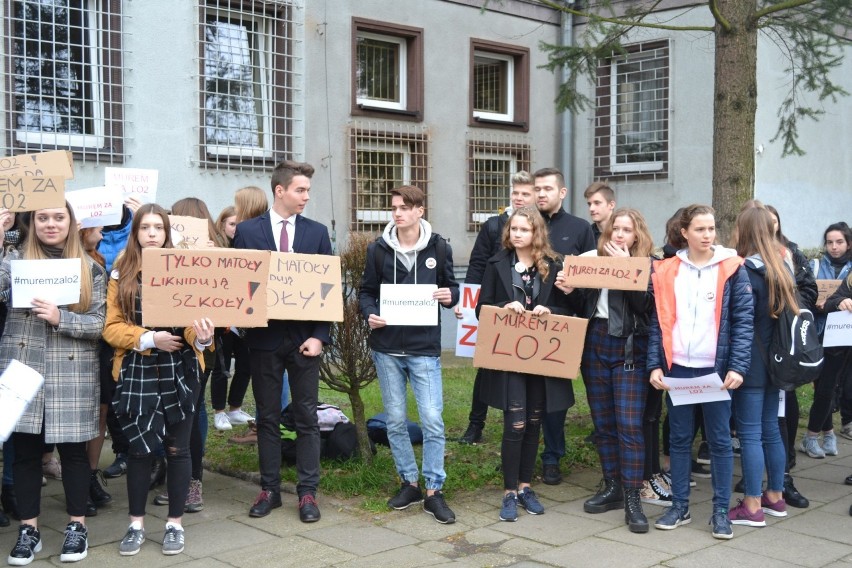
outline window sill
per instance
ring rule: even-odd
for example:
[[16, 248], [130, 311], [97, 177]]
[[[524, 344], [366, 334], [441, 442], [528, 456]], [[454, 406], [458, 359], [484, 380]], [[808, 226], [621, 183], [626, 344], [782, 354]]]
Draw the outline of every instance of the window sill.
[[498, 127], [527, 131], [528, 131], [528, 122], [517, 122], [505, 120], [499, 120], [473, 116], [471, 124], [475, 126]]

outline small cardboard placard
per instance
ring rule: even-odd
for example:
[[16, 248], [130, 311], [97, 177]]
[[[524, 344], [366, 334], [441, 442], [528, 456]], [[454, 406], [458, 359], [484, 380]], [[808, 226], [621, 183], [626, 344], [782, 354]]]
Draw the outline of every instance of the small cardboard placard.
[[123, 213], [123, 198], [120, 192], [114, 189], [110, 190], [104, 187], [94, 187], [67, 192], [65, 196], [73, 209], [77, 221], [81, 224], [81, 228], [100, 227], [120, 224]]
[[143, 323], [146, 327], [167, 326], [187, 326], [202, 317], [210, 318], [216, 327], [267, 327], [267, 313], [265, 300], [269, 266], [269, 252], [240, 249], [173, 249], [147, 248], [142, 250], [142, 301]]
[[82, 265], [80, 259], [40, 259], [36, 260], [11, 260], [10, 265], [10, 274], [12, 285], [12, 308], [32, 308], [32, 301], [36, 298], [49, 301], [58, 306], [64, 306], [74, 304], [80, 301], [80, 282]]
[[278, 320], [343, 321], [343, 297], [340, 258], [332, 255], [317, 255], [293, 253], [271, 252], [269, 275], [266, 293], [268, 318]]
[[11, 156], [0, 158], [0, 176], [59, 177], [65, 179], [73, 179], [73, 155], [70, 151], [60, 150], [31, 154]]
[[816, 280], [818, 291], [817, 303], [823, 303], [835, 292], [842, 282], [842, 280], [832, 279], [818, 279]]
[[478, 333], [473, 364], [477, 367], [496, 370], [511, 371], [560, 378], [573, 379], [578, 377], [588, 321], [584, 319], [550, 314], [538, 317], [529, 312], [519, 314], [507, 309], [484, 305], [480, 313]]
[[648, 281], [650, 273], [650, 258], [644, 257], [575, 256], [566, 256], [563, 260], [563, 271], [566, 277], [566, 284], [576, 288], [587, 288], [644, 291], [648, 289]]
[[209, 234], [208, 220], [199, 218], [186, 216], [169, 215], [170, 224], [173, 235], [172, 240], [176, 247], [179, 244], [188, 248], [208, 248], [210, 239]]
[[133, 197], [144, 203], [155, 203], [158, 184], [158, 170], [153, 169], [127, 168], [105, 167], [105, 186], [117, 188], [121, 191], [124, 198]]
[[474, 356], [476, 344], [478, 325], [478, 319], [476, 318], [475, 309], [478, 302], [480, 290], [480, 285], [476, 284], [462, 284], [460, 288], [461, 299], [459, 308], [462, 318], [457, 321], [456, 348], [455, 356], [472, 358]]
[[65, 207], [65, 178], [57, 176], [25, 176], [0, 176], [0, 206], [14, 212], [34, 211], [41, 209]]
[[434, 284], [380, 284], [379, 316], [386, 321], [386, 325], [401, 326], [438, 326], [438, 303], [433, 296], [438, 287]]

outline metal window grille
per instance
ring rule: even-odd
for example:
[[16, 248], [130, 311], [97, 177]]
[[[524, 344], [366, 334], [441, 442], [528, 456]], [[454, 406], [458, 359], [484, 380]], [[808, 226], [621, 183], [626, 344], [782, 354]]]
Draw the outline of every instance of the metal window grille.
[[356, 67], [357, 95], [358, 102], [382, 107], [404, 109], [406, 104], [405, 97], [405, 71], [407, 64], [407, 54], [405, 39], [364, 32], [359, 32], [356, 39], [357, 49]]
[[518, 171], [531, 169], [531, 147], [526, 139], [516, 139], [498, 136], [487, 139], [467, 140], [468, 166], [468, 231], [478, 231], [487, 219], [502, 212], [510, 204], [511, 176]]
[[295, 28], [301, 25], [301, 0], [282, 0], [233, 2], [226, 0], [198, 0], [200, 58], [200, 114], [201, 119], [198, 154], [200, 163], [208, 167], [233, 167], [252, 170], [265, 170], [273, 163], [289, 157], [294, 147], [293, 109], [297, 82]]
[[513, 59], [508, 56], [476, 52], [474, 59], [474, 110], [478, 115], [482, 113], [511, 117], [511, 94], [513, 90]]
[[3, 92], [9, 117], [3, 152], [7, 154], [24, 151], [37, 152], [59, 148], [72, 149], [84, 159], [110, 162], [122, 160], [123, 107], [122, 86], [122, 0], [10, 0], [5, 13], [6, 46], [7, 62], [4, 68]]
[[351, 125], [349, 131], [349, 143], [352, 202], [351, 228], [355, 231], [379, 231], [391, 220], [390, 207], [391, 201], [390, 190], [401, 185], [415, 185], [427, 194], [427, 211], [428, 215], [429, 155], [429, 136], [425, 127], [417, 125], [378, 123], [360, 123]]

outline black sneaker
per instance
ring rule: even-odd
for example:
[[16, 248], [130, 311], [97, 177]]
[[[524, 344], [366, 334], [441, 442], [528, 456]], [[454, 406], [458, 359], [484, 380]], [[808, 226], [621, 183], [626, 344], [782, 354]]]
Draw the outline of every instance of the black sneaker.
[[102, 507], [111, 502], [113, 497], [103, 488], [106, 484], [103, 474], [100, 469], [92, 472], [90, 480], [89, 495], [91, 500], [96, 507]]
[[105, 478], [117, 478], [125, 474], [127, 470], [127, 456], [123, 453], [118, 453], [113, 463], [102, 471]]
[[699, 446], [696, 461], [700, 464], [709, 465], [711, 462], [709, 447], [708, 443], [706, 441], [702, 441]]
[[715, 510], [708, 524], [712, 525], [712, 535], [714, 538], [726, 540], [733, 538], [733, 534], [732, 525], [727, 510], [719, 508]]
[[543, 464], [542, 469], [542, 482], [549, 485], [557, 485], [562, 482], [562, 477], [559, 465], [557, 464]]
[[423, 501], [423, 507], [424, 511], [432, 515], [437, 522], [444, 524], [451, 524], [455, 522], [455, 515], [452, 510], [448, 507], [441, 491], [437, 491], [432, 495], [426, 497]]
[[482, 438], [483, 427], [481, 425], [470, 423], [468, 427], [463, 436], [459, 439], [459, 443], [466, 444], [474, 444], [480, 442]]
[[22, 566], [30, 564], [34, 559], [35, 554], [43, 549], [39, 531], [33, 526], [23, 524], [19, 526], [17, 542], [6, 560], [8, 564], [14, 566]]
[[423, 494], [421, 489], [419, 486], [415, 486], [408, 482], [403, 482], [399, 490], [394, 497], [388, 500], [387, 504], [391, 509], [402, 510], [407, 508], [413, 504], [418, 503], [423, 500]]
[[87, 529], [82, 523], [74, 521], [68, 524], [65, 533], [65, 540], [61, 549], [60, 562], [75, 562], [86, 558], [88, 545], [87, 540]]
[[698, 462], [693, 460], [691, 470], [691, 475], [698, 478], [703, 478], [707, 479], [711, 478], [711, 474], [710, 470]]

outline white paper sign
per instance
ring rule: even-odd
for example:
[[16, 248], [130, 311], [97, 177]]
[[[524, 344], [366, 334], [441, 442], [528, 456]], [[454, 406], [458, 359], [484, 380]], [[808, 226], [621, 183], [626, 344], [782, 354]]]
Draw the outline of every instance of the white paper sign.
[[852, 346], [852, 312], [842, 311], [828, 313], [825, 329], [823, 347]]
[[44, 382], [43, 378], [38, 372], [18, 361], [13, 359], [0, 377], [0, 442], [5, 442], [13, 431], [17, 422]]
[[386, 319], [387, 325], [410, 326], [433, 326], [438, 325], [438, 302], [432, 297], [438, 287], [434, 284], [381, 284], [379, 309], [381, 318]]
[[461, 300], [459, 306], [459, 310], [462, 316], [457, 323], [456, 350], [455, 355], [461, 357], [473, 357], [475, 350], [478, 326], [478, 320], [476, 317], [475, 310], [479, 297], [480, 285], [476, 284], [462, 284], [460, 288]]
[[785, 418], [786, 406], [786, 391], [779, 389], [779, 403], [778, 418]]
[[717, 372], [709, 375], [693, 378], [679, 378], [665, 377], [664, 381], [670, 388], [669, 392], [673, 406], [696, 404], [719, 401], [730, 400], [730, 394], [727, 389], [722, 390], [722, 381]]
[[123, 195], [119, 189], [101, 186], [66, 192], [65, 197], [73, 209], [77, 221], [81, 223], [81, 228], [99, 227], [119, 224], [122, 218], [123, 210]]
[[105, 167], [105, 186], [108, 188], [117, 188], [121, 192], [123, 197], [134, 197], [144, 203], [155, 203], [158, 183], [158, 170], [150, 169]]
[[47, 259], [43, 260], [11, 260], [12, 299], [14, 308], [32, 308], [32, 300], [38, 298], [52, 302], [58, 306], [63, 306], [79, 302], [80, 296], [81, 261], [77, 259]]

